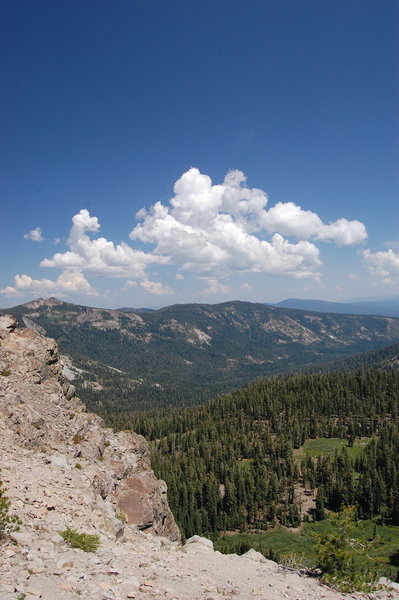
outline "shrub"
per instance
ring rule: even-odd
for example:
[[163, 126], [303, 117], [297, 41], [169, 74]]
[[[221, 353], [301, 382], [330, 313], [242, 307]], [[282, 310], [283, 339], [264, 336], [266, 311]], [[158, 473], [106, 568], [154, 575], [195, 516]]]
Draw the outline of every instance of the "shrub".
[[129, 522], [128, 521], [128, 518], [125, 512], [121, 510], [117, 510], [116, 515], [119, 520], [125, 523]]
[[94, 552], [99, 547], [100, 541], [99, 536], [94, 534], [78, 533], [77, 531], [67, 527], [67, 529], [58, 533], [63, 537], [65, 541], [69, 546], [74, 548], [78, 548], [86, 552]]
[[7, 369], [3, 369], [1, 372], [1, 376], [3, 376], [7, 377], [11, 375], [11, 371]]
[[290, 552], [290, 553], [281, 557], [279, 562], [285, 566], [292, 569], [297, 570], [304, 568], [304, 552], [298, 555], [294, 552]]
[[18, 530], [22, 522], [16, 515], [9, 515], [10, 504], [10, 500], [4, 495], [6, 490], [3, 486], [1, 479], [0, 481], [0, 539], [10, 533]]
[[356, 512], [356, 507], [348, 507], [334, 515], [330, 513], [330, 520], [334, 527], [333, 532], [329, 531], [314, 535], [316, 543], [316, 550], [318, 561], [318, 567], [322, 573], [322, 581], [332, 585], [341, 591], [346, 592], [362, 591], [367, 592], [378, 589], [377, 579], [379, 575], [370, 568], [355, 563], [354, 558], [356, 554], [368, 557], [369, 550], [378, 542], [377, 538], [369, 542], [363, 537], [354, 537], [357, 525], [355, 518]]

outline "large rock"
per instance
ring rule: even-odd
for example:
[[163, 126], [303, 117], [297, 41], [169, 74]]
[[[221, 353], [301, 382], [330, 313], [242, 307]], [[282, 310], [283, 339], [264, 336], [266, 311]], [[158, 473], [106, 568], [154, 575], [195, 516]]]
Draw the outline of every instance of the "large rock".
[[88, 481], [90, 481], [91, 486], [101, 498], [101, 499], [105, 500], [111, 493], [114, 486], [114, 480], [111, 472], [105, 470], [96, 465], [86, 467], [85, 471], [85, 475]]
[[145, 472], [138, 475], [132, 476], [122, 481], [117, 490], [115, 495], [116, 503], [119, 509], [126, 517], [128, 523], [135, 525], [141, 530], [166, 536], [173, 540], [180, 540], [180, 534], [174, 520], [167, 502], [167, 488], [165, 482], [155, 479], [151, 472]]
[[213, 542], [207, 538], [198, 535], [194, 535], [186, 541], [186, 549], [199, 548], [207, 549], [213, 551]]
[[5, 316], [0, 316], [0, 336], [3, 337], [8, 333], [15, 330], [18, 325], [17, 321], [13, 316], [9, 315], [3, 315]]

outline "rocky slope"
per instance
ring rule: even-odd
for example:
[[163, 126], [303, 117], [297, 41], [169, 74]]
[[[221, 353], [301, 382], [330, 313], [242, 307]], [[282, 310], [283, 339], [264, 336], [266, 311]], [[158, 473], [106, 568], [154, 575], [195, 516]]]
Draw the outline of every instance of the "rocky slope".
[[[102, 426], [99, 418], [86, 412], [74, 393], [74, 388], [64, 380], [55, 343], [28, 329], [19, 330], [13, 317], [0, 317], [0, 478], [6, 486], [12, 512], [19, 514], [23, 524], [20, 531], [0, 540], [0, 600], [55, 600], [72, 600], [80, 597], [89, 600], [155, 599], [200, 600], [216, 600], [224, 598], [276, 600], [308, 600], [322, 598], [337, 600], [346, 596], [323, 587], [314, 580], [286, 571], [252, 551], [241, 557], [235, 555], [225, 556], [213, 551], [211, 541], [193, 538], [183, 548], [179, 543], [179, 534], [167, 504], [165, 483], [156, 480], [149, 466], [147, 443], [140, 436], [123, 432], [116, 434]], [[100, 536], [100, 547], [90, 554], [68, 547], [59, 533], [67, 528]], [[380, 598], [393, 597], [393, 591], [375, 594]]]

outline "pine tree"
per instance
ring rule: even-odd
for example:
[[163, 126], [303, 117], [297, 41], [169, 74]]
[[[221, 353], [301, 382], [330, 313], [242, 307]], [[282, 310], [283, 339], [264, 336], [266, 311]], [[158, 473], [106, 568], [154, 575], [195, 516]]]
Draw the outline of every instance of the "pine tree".
[[324, 499], [324, 491], [323, 486], [320, 486], [317, 493], [316, 502], [315, 501], [316, 506], [314, 516], [315, 521], [320, 521], [325, 519], [326, 515], [325, 516]]
[[12, 532], [19, 530], [19, 525], [21, 525], [21, 520], [15, 515], [10, 515], [9, 512], [10, 506], [11, 504], [9, 499], [5, 495], [6, 490], [3, 485], [2, 481], [0, 479], [0, 539], [5, 536]]

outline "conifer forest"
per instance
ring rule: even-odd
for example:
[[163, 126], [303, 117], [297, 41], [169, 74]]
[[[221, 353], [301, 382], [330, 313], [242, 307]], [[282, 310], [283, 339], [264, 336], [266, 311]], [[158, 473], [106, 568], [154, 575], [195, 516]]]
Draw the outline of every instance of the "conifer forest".
[[[108, 417], [112, 425], [120, 429], [132, 428], [151, 440], [152, 463], [157, 476], [166, 479], [170, 504], [184, 535], [209, 534], [225, 531], [255, 531], [268, 529], [277, 523], [291, 527], [298, 526], [301, 521], [324, 519], [327, 510], [337, 511], [346, 506], [356, 505], [359, 518], [381, 517], [387, 523], [399, 525], [399, 433], [398, 420], [399, 372], [375, 369], [340, 373], [290, 375], [266, 379], [210, 401], [207, 405], [159, 412], [113, 414]], [[306, 441], [326, 438], [342, 440], [341, 447], [333, 453], [314, 455], [300, 451]], [[301, 503], [306, 494], [315, 496], [314, 508], [308, 512], [301, 511]]]

